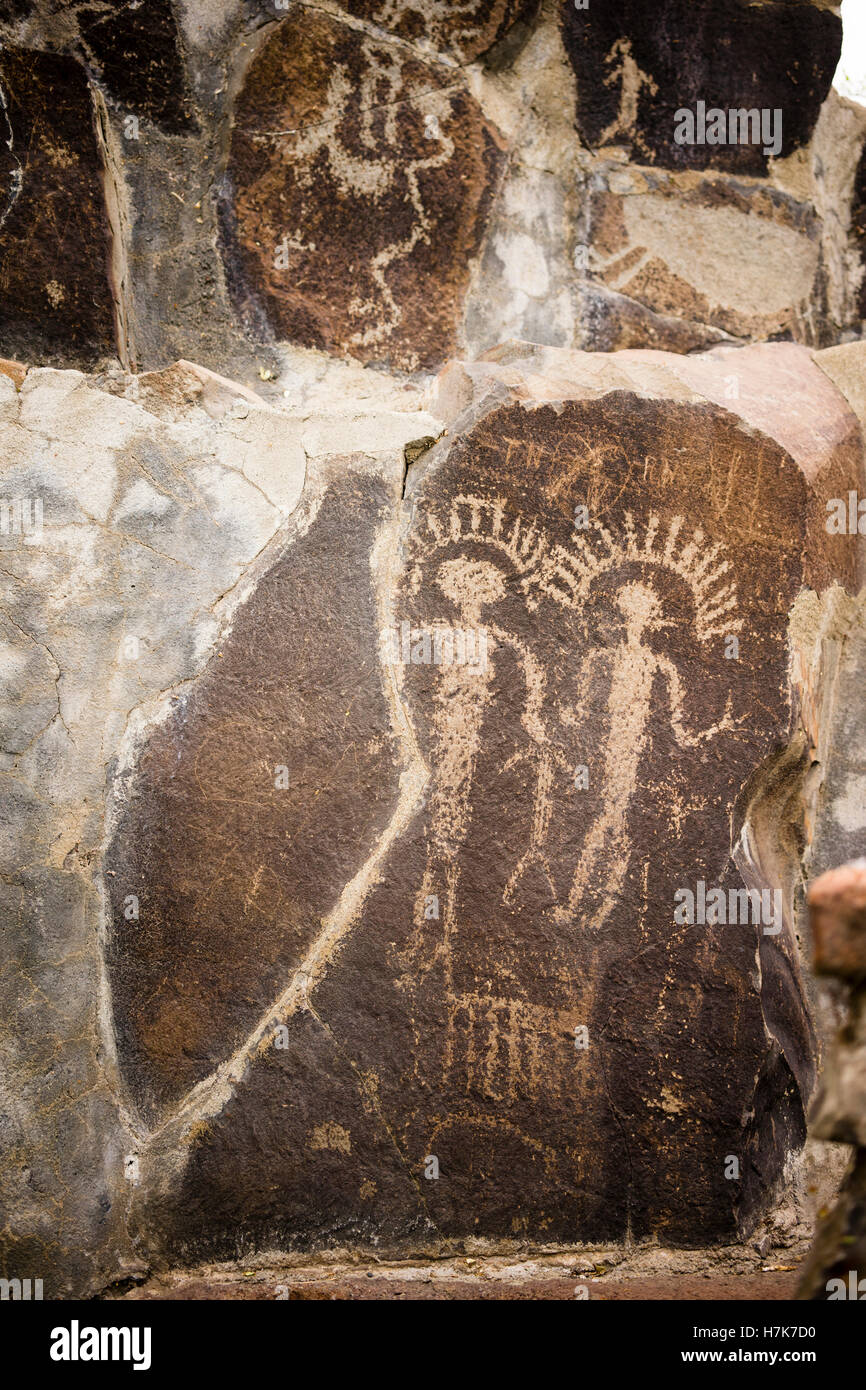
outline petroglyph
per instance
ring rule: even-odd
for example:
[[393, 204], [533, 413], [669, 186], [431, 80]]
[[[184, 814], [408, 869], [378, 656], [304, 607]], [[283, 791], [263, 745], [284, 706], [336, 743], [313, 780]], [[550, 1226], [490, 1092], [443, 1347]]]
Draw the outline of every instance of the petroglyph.
[[600, 146], [615, 142], [617, 135], [633, 139], [644, 155], [650, 153], [637, 129], [640, 94], [645, 87], [649, 95], [658, 95], [658, 86], [650, 76], [640, 70], [632, 54], [631, 40], [627, 38], [619, 38], [605, 58], [606, 75], [603, 80], [606, 87], [614, 87], [619, 83], [619, 95], [616, 115], [600, 134], [598, 142]]
[[[186, 946], [179, 976], [201, 1001], [188, 1026], [174, 1013], [178, 1045], [214, 1059], [185, 1090], [148, 1018], [136, 1023], [135, 1082], [145, 1096], [157, 1081], [162, 1097], [143, 1156], [139, 1203], [158, 1181], [165, 1235], [216, 1250], [233, 1238], [236, 1153], [271, 1132], [300, 1147], [280, 1199], [266, 1173], [245, 1183], [257, 1222], [290, 1218], [315, 1239], [322, 1219], [301, 1200], [310, 1182], [326, 1184], [328, 1205], [370, 1232], [401, 1232], [427, 1221], [443, 1232], [507, 1235], [519, 1186], [526, 1229], [588, 1233], [731, 1231], [733, 1187], [717, 1185], [718, 1147], [764, 1143], [760, 1132], [743, 1140], [741, 1119], [765, 1062], [768, 1031], [754, 982], [756, 950], [786, 954], [773, 1008], [781, 1097], [795, 1074], [808, 1086], [811, 1033], [784, 921], [772, 943], [748, 920], [732, 928], [674, 917], [674, 887], [701, 880], [726, 892], [743, 886], [732, 852], [742, 787], [788, 739], [786, 615], [804, 579], [799, 537], [813, 522], [833, 548], [801, 475], [776, 444], [717, 408], [619, 395], [547, 405], [500, 404], [435, 447], [401, 501], [386, 502], [371, 484], [334, 485], [305, 538], [254, 595], [198, 705], [158, 737], [121, 840], [132, 847], [166, 812], [147, 809], [169, 771], [175, 804], [199, 805], [204, 764], [181, 748], [226, 745], [213, 723], [224, 677], [236, 703], [263, 631], [270, 633], [267, 660], [298, 674], [299, 696], [281, 738], [290, 791], [263, 799], [255, 821], [256, 848], [238, 852], [249, 830], [236, 826], [220, 891], [221, 975], [200, 972], [195, 894], [183, 908]], [[317, 602], [321, 535], [343, 534], [352, 515], [354, 545], [340, 593], [363, 593], [365, 544], [376, 553], [377, 602], [352, 600], [331, 656], [275, 616], [304, 574], [304, 605]], [[317, 752], [330, 797], [329, 880], [303, 866], [320, 863], [323, 806], [307, 776], [309, 728], [324, 722], [337, 742]], [[238, 959], [235, 934], [259, 899], [243, 863], [271, 865], [270, 902], [256, 931], [268, 960]], [[202, 849], [212, 844], [207, 817], [219, 811], [245, 762], [228, 769], [209, 758], [207, 811], [194, 830]], [[484, 639], [485, 661], [433, 658], [446, 633]], [[361, 1183], [383, 1183], [402, 1194], [384, 1217], [356, 1207]], [[309, 1149], [311, 1131], [351, 1133], [353, 1169], [339, 1178], [340, 1147]], [[223, 1052], [201, 1020], [231, 1010], [231, 1046]], [[355, 766], [363, 779], [366, 822], [359, 821]], [[441, 1168], [436, 1184], [421, 1176], [431, 1153]], [[124, 890], [134, 887], [135, 856], [127, 853]], [[236, 968], [246, 983], [237, 1003], [229, 991]], [[775, 1136], [788, 1121], [768, 1103]], [[157, 840], [170, 853], [171, 816]], [[175, 912], [170, 892], [157, 914]], [[335, 679], [332, 711], [322, 698]]]
[[537, 0], [480, 0], [424, 0], [423, 5], [408, 0], [340, 0], [342, 8], [352, 14], [419, 46], [431, 46], [441, 51], [449, 51], [461, 62], [470, 62], [505, 37], [512, 25], [519, 20], [527, 22], [538, 8]]
[[841, 24], [836, 13], [819, 6], [799, 5], [795, 22], [789, 5], [779, 0], [745, 9], [735, 0], [659, 0], [650, 8], [641, 0], [609, 0], [604, 6], [591, 4], [584, 10], [565, 2], [559, 9], [564, 46], [576, 75], [577, 124], [582, 139], [593, 148], [610, 141], [629, 147], [635, 161], [668, 167], [725, 168], [752, 174], [766, 174], [768, 160], [761, 147], [744, 142], [725, 147], [704, 143], [682, 146], [673, 141], [676, 109], [693, 108], [702, 99], [708, 108], [784, 111], [784, 156], [807, 142], [831, 82], [841, 47]]
[[117, 1295], [143, 1268], [342, 1249], [355, 1260], [546, 1249], [564, 1268], [576, 1241], [736, 1248], [756, 1224], [793, 1242], [810, 1154], [804, 1125], [827, 1022], [801, 972], [804, 879], [864, 851], [862, 536], [850, 525], [827, 528], [828, 501], [863, 497], [863, 302], [866, 109], [830, 90], [840, 40], [839, 4], [762, 0], [237, 0], [4, 0], [0, 22], [0, 356], [3, 776], [0, 1013], [5, 1022], [0, 1274], [45, 1282], [46, 1297]]
[[472, 256], [479, 243], [491, 191], [503, 162], [501, 142], [452, 68], [422, 60], [403, 45], [385, 41], [320, 13], [306, 10], [282, 23], [255, 56], [237, 104], [223, 223], [225, 255], [231, 267], [239, 308], [261, 303], [272, 328], [293, 342], [413, 369], [438, 365], [453, 341]]
[[[459, 932], [460, 850], [467, 833], [478, 752], [496, 680], [497, 661], [508, 648], [515, 654], [525, 693], [520, 719], [529, 743], [506, 762], [506, 769], [522, 763], [532, 769], [533, 807], [529, 844], [510, 874], [499, 901], [507, 907], [516, 902], [521, 881], [534, 869], [541, 874], [560, 922], [599, 931], [615, 905], [630, 863], [628, 810], [636, 791], [649, 727], [654, 682], [659, 677], [676, 744], [687, 750], [734, 728], [729, 695], [721, 719], [692, 733], [685, 725], [683, 683], [674, 662], [645, 644], [648, 634], [676, 627], [676, 619], [663, 617], [664, 597], [654, 586], [667, 572], [687, 584], [692, 595], [695, 638], [704, 645], [742, 629], [729, 563], [699, 527], [690, 537], [682, 516], [674, 516], [665, 530], [651, 512], [641, 540], [632, 513], [625, 513], [622, 533], [616, 536], [595, 520], [588, 536], [570, 537], [566, 546], [553, 542], [536, 520], [513, 514], [503, 497], [465, 494], [456, 497], [446, 517], [427, 511], [415, 522], [424, 538], [415, 549], [412, 586], [421, 586], [422, 574], [455, 603], [460, 624], [484, 627], [490, 658], [482, 683], [465, 669], [443, 672], [435, 700], [430, 842], [425, 872], [415, 905], [416, 935], [401, 964], [423, 970], [421, 943], [430, 930], [428, 903], [441, 901], [442, 939], [426, 969], [441, 955], [447, 1004], [446, 1076], [461, 1065], [467, 1089], [476, 1086], [493, 1098], [502, 1098], [501, 1083], [491, 1077], [522, 1072], [532, 1095], [542, 1083], [558, 1088], [558, 1073], [541, 1065], [544, 1045], [564, 1032], [556, 1011], [528, 1004], [518, 990], [513, 997], [461, 993], [454, 980], [453, 951]], [[613, 594], [624, 621], [624, 638], [613, 651], [572, 650], [582, 689], [590, 688], [596, 663], [606, 669], [609, 734], [600, 757], [603, 806], [584, 838], [569, 890], [559, 897], [546, 850], [554, 804], [553, 784], [571, 773], [576, 757], [558, 747], [552, 726], [565, 712], [551, 710], [545, 673], [530, 644], [487, 618], [488, 610], [505, 596], [509, 569], [517, 569], [528, 610], [537, 609], [543, 595], [572, 610], [582, 622], [600, 576], [615, 580], [620, 569], [632, 575]], [[566, 716], [577, 748], [596, 741], [590, 713], [584, 708], [578, 720], [573, 706]], [[506, 567], [468, 555], [435, 563], [437, 551], [482, 546], [509, 559]], [[590, 915], [588, 905], [603, 883], [600, 904]]]

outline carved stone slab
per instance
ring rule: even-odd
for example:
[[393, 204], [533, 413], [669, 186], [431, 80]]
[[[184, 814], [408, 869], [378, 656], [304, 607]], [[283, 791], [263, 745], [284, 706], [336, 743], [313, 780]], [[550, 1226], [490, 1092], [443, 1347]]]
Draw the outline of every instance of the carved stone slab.
[[[768, 112], [768, 129], [772, 129], [772, 112], [780, 112], [778, 156], [786, 157], [808, 141], [832, 81], [841, 50], [842, 21], [832, 10], [798, 0], [749, 5], [737, 0], [664, 0], [649, 7], [640, 0], [612, 0], [579, 8], [571, 0], [561, 0], [561, 21], [564, 44], [577, 79], [577, 122], [581, 137], [589, 146], [626, 145], [637, 162], [672, 168], [715, 168], [760, 175], [768, 169], [767, 142], [755, 140], [729, 141], [729, 111]], [[690, 109], [695, 117], [694, 139], [684, 144], [674, 140], [677, 111]], [[720, 110], [725, 112], [725, 139], [711, 117], [709, 140], [705, 117]]]
[[236, 104], [223, 221], [225, 257], [236, 304], [251, 330], [371, 362], [407, 369], [438, 367], [454, 348], [462, 302], [504, 154], [500, 139], [454, 70], [319, 12], [306, 10], [285, 20], [265, 41], [251, 63]]
[[[792, 861], [787, 866], [771, 830], [775, 805], [797, 800], [800, 773], [788, 623], [801, 589], [855, 583], [857, 543], [825, 529], [826, 501], [858, 476], [857, 421], [805, 350], [786, 346], [686, 360], [646, 352], [602, 358], [511, 344], [482, 362], [444, 373], [438, 401], [448, 432], [411, 470], [404, 502], [368, 474], [336, 475], [315, 515], [253, 592], [211, 668], [144, 750], [109, 856], [115, 919], [109, 954], [124, 1071], [144, 1118], [159, 1125], [143, 1154], [138, 1227], [149, 1242], [218, 1256], [266, 1242], [291, 1248], [343, 1242], [404, 1247], [476, 1235], [502, 1241], [651, 1237], [678, 1244], [726, 1239], [765, 1210], [787, 1159], [801, 1146], [816, 1052], [791, 916]], [[131, 892], [141, 898], [141, 919], [128, 924], [121, 906]], [[723, 405], [734, 372], [743, 392]]]

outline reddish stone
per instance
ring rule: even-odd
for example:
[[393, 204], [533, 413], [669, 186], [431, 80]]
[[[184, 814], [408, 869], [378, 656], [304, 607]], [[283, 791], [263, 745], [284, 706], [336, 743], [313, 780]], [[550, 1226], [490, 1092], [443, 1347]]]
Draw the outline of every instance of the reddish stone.
[[4, 358], [0, 358], [0, 373], [10, 378], [19, 389], [26, 377], [28, 366], [17, 361]]
[[228, 168], [231, 202], [222, 207], [224, 254], [234, 300], [250, 331], [406, 370], [436, 368], [454, 349], [463, 298], [484, 227], [491, 193], [504, 157], [499, 138], [450, 68], [412, 56], [404, 47], [376, 39], [327, 16], [307, 10], [273, 30], [253, 60], [237, 103]]
[[861, 859], [822, 874], [811, 884], [808, 895], [813, 941], [815, 973], [856, 981], [866, 979], [866, 859]]

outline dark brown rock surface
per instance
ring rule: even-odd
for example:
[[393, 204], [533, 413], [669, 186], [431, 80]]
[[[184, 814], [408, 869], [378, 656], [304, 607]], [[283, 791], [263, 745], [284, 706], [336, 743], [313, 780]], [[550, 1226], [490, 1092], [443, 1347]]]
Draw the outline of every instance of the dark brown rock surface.
[[0, 6], [0, 25], [30, 50], [76, 57], [89, 78], [99, 85], [109, 103], [144, 122], [155, 122], [168, 132], [177, 133], [190, 124], [189, 97], [183, 59], [181, 36], [172, 0], [60, 0], [5, 0]]
[[500, 139], [452, 68], [419, 58], [401, 46], [378, 39], [320, 13], [291, 16], [269, 34], [250, 65], [236, 105], [222, 222], [227, 269], [236, 306], [252, 332], [399, 368], [437, 368], [454, 349], [461, 306], [503, 156]]
[[[643, 352], [602, 359], [514, 345], [444, 377], [440, 395], [449, 433], [410, 475], [399, 548], [377, 531], [385, 515], [353, 485], [328, 493], [316, 520], [259, 583], [207, 673], [145, 748], [110, 855], [115, 924], [109, 952], [123, 1066], [144, 1116], [164, 1119], [145, 1152], [135, 1228], [160, 1250], [220, 1259], [267, 1246], [420, 1248], [479, 1235], [499, 1242], [646, 1239], [693, 1245], [733, 1238], [763, 1212], [804, 1136], [804, 1107], [815, 1081], [815, 1037], [802, 985], [785, 868], [762, 828], [780, 797], [789, 815], [800, 775], [792, 735], [787, 622], [801, 588], [855, 583], [857, 549], [824, 529], [825, 498], [857, 476], [856, 422], [802, 349], [752, 350], [744, 396], [731, 411], [711, 402], [730, 378], [731, 356], [689, 362]], [[364, 549], [376, 536], [376, 606], [365, 594]], [[141, 895], [141, 921], [126, 924], [121, 907], [127, 892]], [[291, 790], [271, 791], [270, 765], [287, 762]], [[702, 398], [683, 387], [679, 371], [703, 374]], [[814, 411], [835, 401], [837, 414], [816, 434]], [[713, 895], [725, 910], [714, 918], [695, 905]], [[371, 650], [377, 620], [393, 635]]]
[[709, 109], [782, 111], [782, 156], [786, 156], [809, 140], [820, 107], [829, 90], [841, 49], [841, 20], [830, 9], [786, 0], [751, 6], [742, 0], [662, 0], [649, 6], [644, 0], [607, 0], [579, 9], [569, 0], [562, 0], [562, 37], [577, 80], [577, 126], [582, 140], [592, 148], [609, 144], [626, 144], [636, 161], [670, 168], [721, 169], [760, 175], [768, 168], [762, 144], [676, 144], [674, 137], [676, 111], [684, 108], [696, 111], [699, 100]]
[[171, 0], [146, 0], [136, 5], [117, 0], [94, 0], [77, 8], [78, 38], [77, 48], [94, 74], [107, 90], [112, 101], [144, 121], [153, 121], [167, 131], [181, 132], [190, 126], [192, 119], [179, 34]]
[[498, 44], [504, 44], [516, 26], [527, 27], [538, 8], [538, 0], [473, 0], [455, 5], [441, 0], [384, 0], [339, 0], [341, 7], [354, 16], [386, 29], [398, 37], [415, 43], [426, 41], [436, 48], [450, 53], [464, 63], [479, 57]]
[[77, 353], [93, 356], [114, 350], [112, 297], [109, 285], [109, 228], [102, 195], [102, 165], [98, 149], [91, 96], [83, 68], [71, 57], [0, 47], [0, 312], [0, 332], [7, 347], [45, 361]]
[[[371, 549], [389, 497], [381, 478], [350, 473], [330, 490], [308, 534], [297, 540], [285, 562], [274, 566], [239, 615], [232, 633], [191, 695], [180, 697], [170, 718], [150, 740], [115, 834], [109, 876], [115, 927], [108, 954], [118, 1032], [134, 1101], [147, 1118], [158, 1118], [244, 1040], [314, 941], [322, 917], [366, 858], [389, 816], [396, 793], [387, 710], [376, 660], [378, 626], [369, 566]], [[129, 920], [123, 907], [130, 894], [139, 899], [138, 916]]]

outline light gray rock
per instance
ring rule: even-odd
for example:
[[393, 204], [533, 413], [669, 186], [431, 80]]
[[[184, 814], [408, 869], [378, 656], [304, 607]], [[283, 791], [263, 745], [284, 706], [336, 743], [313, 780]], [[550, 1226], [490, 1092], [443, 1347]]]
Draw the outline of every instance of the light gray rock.
[[410, 413], [317, 420], [309, 410], [297, 418], [275, 411], [249, 391], [188, 362], [151, 376], [92, 379], [74, 371], [32, 370], [19, 390], [0, 374], [0, 499], [26, 502], [0, 536], [0, 669], [2, 929], [2, 1141], [3, 1269], [8, 1276], [44, 1278], [45, 1298], [92, 1289], [134, 1267], [136, 1256], [125, 1233], [125, 1208], [134, 1183], [137, 1122], [129, 1111], [118, 1071], [102, 958], [103, 894], [100, 871], [108, 795], [120, 769], [131, 762], [144, 731], [161, 720], [210, 660], [246, 587], [268, 556], [326, 458], [308, 468], [304, 437], [313, 453], [353, 445], [380, 453], [400, 485], [404, 444], [442, 429], [437, 421]]

